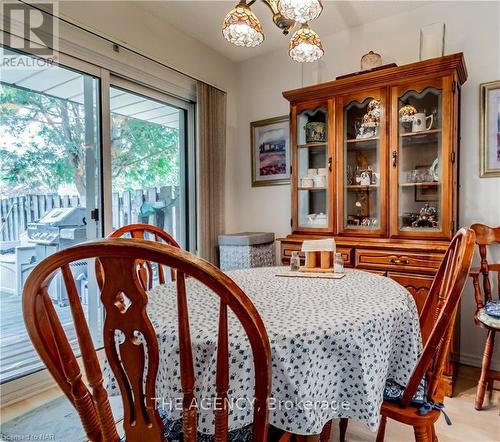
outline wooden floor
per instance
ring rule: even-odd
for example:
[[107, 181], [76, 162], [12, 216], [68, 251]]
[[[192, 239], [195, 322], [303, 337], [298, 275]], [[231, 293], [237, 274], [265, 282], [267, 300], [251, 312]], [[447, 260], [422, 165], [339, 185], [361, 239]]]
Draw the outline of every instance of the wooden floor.
[[[440, 442], [500, 442], [500, 384], [496, 382], [491, 401], [485, 399], [485, 407], [480, 411], [474, 410], [474, 400], [477, 382], [481, 371], [475, 367], [461, 366], [459, 372], [457, 382], [455, 386], [454, 397], [445, 399], [445, 410], [452, 422], [451, 426], [447, 425], [443, 417], [438, 420], [436, 424], [437, 435]], [[413, 431], [411, 427], [388, 420], [386, 430], [385, 442], [405, 442], [414, 440]], [[366, 442], [375, 440], [375, 435], [365, 426], [357, 422], [350, 422], [348, 428], [348, 442]], [[332, 441], [338, 441], [338, 425], [336, 425], [336, 431], [332, 436]]]
[[[0, 381], [3, 382], [14, 379], [25, 374], [38, 370], [44, 367], [32, 345], [27, 333], [24, 323], [22, 313], [21, 297], [13, 294], [0, 293], [0, 300]], [[60, 307], [55, 305], [56, 310], [70, 342], [74, 342], [76, 344], [74, 331], [69, 307]]]
[[[436, 430], [440, 442], [500, 442], [500, 397], [499, 384], [495, 385], [496, 389], [493, 394], [491, 402], [485, 401], [485, 408], [481, 411], [476, 411], [473, 406], [476, 385], [479, 375], [479, 369], [465, 366], [461, 366], [455, 390], [455, 397], [445, 399], [446, 410], [452, 421], [453, 426], [447, 426], [443, 418], [439, 419]], [[38, 395], [2, 409], [0, 415], [2, 423], [10, 420], [61, 396], [59, 388], [53, 388]], [[410, 428], [392, 421], [388, 421], [385, 442], [410, 442], [414, 440], [413, 433]], [[351, 421], [348, 428], [348, 442], [366, 442], [375, 440], [375, 434], [369, 431], [367, 427], [357, 422]], [[338, 441], [338, 425], [335, 423], [331, 441]]]

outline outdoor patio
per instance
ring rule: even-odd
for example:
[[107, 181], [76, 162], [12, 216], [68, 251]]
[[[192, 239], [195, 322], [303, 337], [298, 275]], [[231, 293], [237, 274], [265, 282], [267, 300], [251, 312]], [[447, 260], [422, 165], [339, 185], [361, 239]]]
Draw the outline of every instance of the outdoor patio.
[[[2, 383], [14, 379], [27, 373], [36, 371], [44, 367], [32, 345], [23, 321], [21, 296], [13, 294], [0, 293], [0, 320], [1, 324], [0, 345], [0, 381]], [[76, 345], [76, 337], [73, 326], [70, 309], [69, 307], [61, 307], [54, 305], [55, 308], [67, 335], [71, 343]]]

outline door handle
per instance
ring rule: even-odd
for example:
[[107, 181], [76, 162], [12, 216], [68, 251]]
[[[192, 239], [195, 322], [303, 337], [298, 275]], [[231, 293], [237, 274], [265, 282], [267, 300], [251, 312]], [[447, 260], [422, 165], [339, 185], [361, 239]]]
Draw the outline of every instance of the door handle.
[[392, 166], [395, 168], [397, 165], [397, 150], [393, 150], [392, 155]]
[[332, 170], [332, 157], [329, 157], [328, 160], [328, 167], [330, 173]]

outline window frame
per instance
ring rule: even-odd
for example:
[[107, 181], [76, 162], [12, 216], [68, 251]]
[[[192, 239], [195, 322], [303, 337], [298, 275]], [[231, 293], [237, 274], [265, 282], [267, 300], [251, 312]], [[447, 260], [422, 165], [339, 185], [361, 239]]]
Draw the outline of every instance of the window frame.
[[[102, 59], [102, 66], [95, 63], [99, 58], [82, 46], [72, 44], [71, 54], [54, 51], [57, 58], [57, 65], [95, 77], [98, 81], [99, 131], [100, 142], [98, 156], [100, 179], [96, 191], [98, 195], [98, 213], [102, 214], [96, 222], [96, 233], [98, 237], [104, 237], [111, 232], [112, 221], [111, 188], [110, 102], [110, 87], [114, 85], [166, 103], [185, 110], [184, 133], [186, 138], [181, 156], [181, 167], [185, 189], [182, 196], [181, 205], [184, 211], [185, 224], [182, 233], [186, 240], [186, 249], [196, 254], [197, 249], [196, 140], [196, 104], [193, 97], [187, 98], [187, 89], [176, 94], [174, 83], [157, 81], [160, 76], [153, 76], [132, 65], [110, 59]], [[48, 370], [44, 368], [1, 384], [2, 392], [1, 407], [33, 396], [56, 385]], [[0, 45], [10, 50], [35, 57], [33, 53], [12, 48], [5, 44], [6, 32], [0, 28]], [[155, 71], [163, 71], [170, 73], [168, 67], [160, 68], [155, 64]], [[100, 359], [104, 358], [104, 349], [98, 349], [98, 355]], [[168, 85], [170, 90], [165, 90], [157, 85]], [[134, 73], [133, 79], [128, 79], [127, 74]], [[102, 67], [108, 65], [114, 69]], [[68, 41], [64, 40], [64, 47]], [[148, 61], [146, 65], [154, 62]], [[93, 61], [85, 61], [86, 58]]]

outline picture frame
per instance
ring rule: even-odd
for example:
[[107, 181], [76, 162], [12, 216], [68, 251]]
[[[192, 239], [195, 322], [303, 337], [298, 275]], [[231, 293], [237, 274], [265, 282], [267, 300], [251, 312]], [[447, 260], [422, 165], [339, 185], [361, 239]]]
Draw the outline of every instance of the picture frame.
[[290, 134], [289, 115], [284, 115], [277, 117], [256, 121], [250, 123], [251, 141], [252, 183], [252, 187], [290, 184], [291, 155], [290, 152]]
[[480, 84], [480, 177], [500, 177], [500, 80], [486, 83]]

